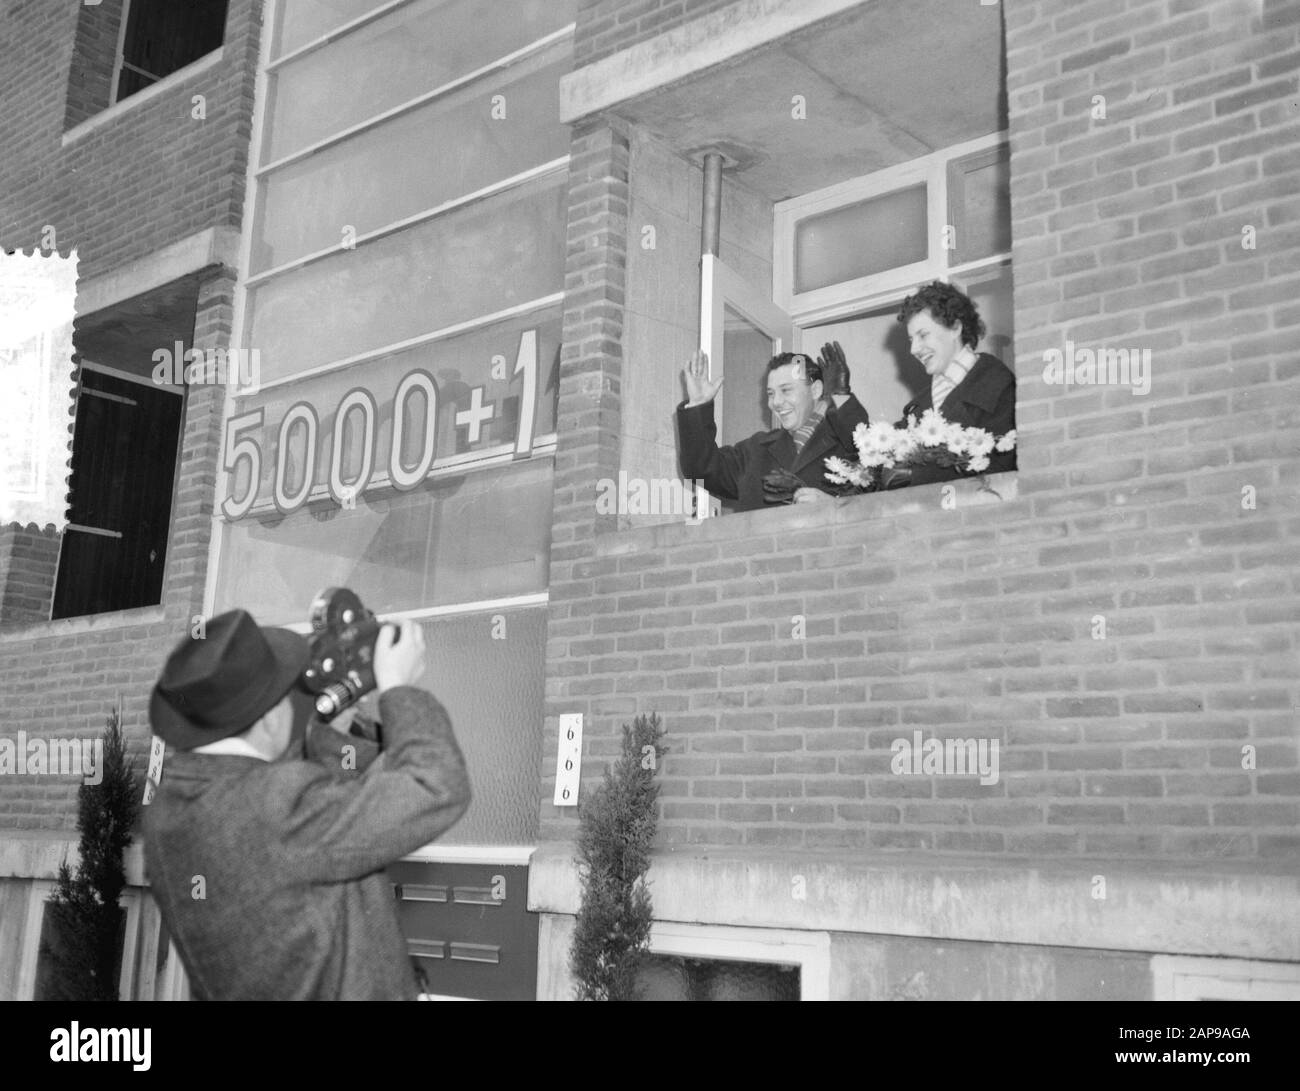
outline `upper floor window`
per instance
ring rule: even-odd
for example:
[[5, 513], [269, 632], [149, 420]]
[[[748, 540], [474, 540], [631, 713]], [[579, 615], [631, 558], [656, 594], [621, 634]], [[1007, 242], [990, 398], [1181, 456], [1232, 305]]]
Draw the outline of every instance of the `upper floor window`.
[[169, 0], [127, 0], [114, 100], [119, 101], [151, 85], [218, 48], [222, 45], [229, 0], [186, 0], [184, 4]]

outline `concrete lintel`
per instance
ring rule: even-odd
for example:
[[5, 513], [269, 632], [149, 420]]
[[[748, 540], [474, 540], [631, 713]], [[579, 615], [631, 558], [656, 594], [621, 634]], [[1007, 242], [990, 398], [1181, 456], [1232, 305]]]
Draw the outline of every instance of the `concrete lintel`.
[[82, 281], [78, 284], [76, 315], [81, 317], [163, 286], [185, 276], [211, 266], [220, 265], [232, 269], [237, 269], [240, 233], [236, 227], [222, 225], [211, 227], [186, 237], [104, 274]]
[[865, 0], [741, 0], [579, 69], [562, 78], [560, 85], [560, 121], [571, 123], [734, 58], [816, 23], [861, 5]]
[[[725, 849], [698, 849], [655, 854], [648, 877], [656, 920], [1108, 950], [1207, 955], [1290, 961], [1300, 960], [1300, 877], [1295, 867], [1267, 867], [1257, 862], [1118, 860], [1046, 860], [960, 856], [769, 852]], [[544, 913], [577, 914], [580, 892], [572, 845], [554, 842], [539, 847], [531, 862], [528, 909]], [[803, 876], [801, 899], [795, 876]]]
[[[59, 867], [66, 859], [70, 867], [75, 867], [78, 860], [78, 837], [60, 834], [20, 833], [8, 832], [0, 842], [0, 879], [21, 879], [52, 880], [57, 878]], [[125, 856], [126, 881], [129, 886], [145, 886], [142, 841], [137, 837], [128, 847]]]

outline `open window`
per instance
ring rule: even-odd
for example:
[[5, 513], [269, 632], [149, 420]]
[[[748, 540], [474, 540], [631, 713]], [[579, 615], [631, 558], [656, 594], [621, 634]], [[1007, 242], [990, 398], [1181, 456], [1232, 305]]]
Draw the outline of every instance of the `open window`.
[[777, 204], [775, 212], [775, 301], [790, 311], [805, 352], [834, 339], [842, 344], [851, 367], [853, 388], [874, 420], [897, 421], [903, 409], [930, 381], [921, 365], [911, 355], [906, 334], [895, 318], [903, 299], [925, 283], [943, 279], [971, 297], [988, 329], [978, 348], [1010, 364], [1014, 359], [1008, 147], [1002, 134], [993, 134]]
[[73, 337], [77, 363], [77, 399], [70, 464], [68, 522], [59, 543], [50, 616], [55, 619], [151, 606], [161, 601], [179, 459], [185, 402], [183, 363], [193, 336], [197, 299], [197, 281], [192, 276], [77, 319]]
[[153, 385], [150, 380], [85, 360], [81, 361], [71, 468], [69, 521], [63, 536], [51, 615], [53, 619], [129, 609], [159, 603], [161, 596], [183, 407], [183, 389]]
[[151, 85], [220, 47], [223, 42], [228, 0], [186, 0], [185, 4], [171, 0], [126, 0], [126, 6], [113, 102], [120, 101]]
[[[728, 385], [716, 397], [715, 414], [722, 436], [741, 437], [773, 428], [764, 392], [763, 376], [769, 359], [781, 352], [793, 350], [793, 325], [789, 315], [773, 303], [767, 290], [748, 282], [714, 254], [702, 256], [701, 299], [701, 350], [708, 354], [710, 379], [725, 377]], [[714, 499], [698, 508], [702, 516], [732, 509], [731, 502]]]

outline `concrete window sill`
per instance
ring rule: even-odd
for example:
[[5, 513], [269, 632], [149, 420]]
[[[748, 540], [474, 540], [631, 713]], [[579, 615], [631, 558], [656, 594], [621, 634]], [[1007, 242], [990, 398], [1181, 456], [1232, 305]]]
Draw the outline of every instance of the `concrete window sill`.
[[110, 106], [62, 133], [61, 146], [67, 147], [94, 131], [133, 111], [147, 102], [176, 89], [180, 84], [194, 76], [220, 66], [224, 53], [224, 45], [185, 66], [169, 74], [161, 80]]
[[6, 626], [0, 620], [0, 644], [28, 642], [34, 639], [76, 635], [92, 632], [105, 631], [165, 621], [168, 617], [162, 604], [121, 611]]

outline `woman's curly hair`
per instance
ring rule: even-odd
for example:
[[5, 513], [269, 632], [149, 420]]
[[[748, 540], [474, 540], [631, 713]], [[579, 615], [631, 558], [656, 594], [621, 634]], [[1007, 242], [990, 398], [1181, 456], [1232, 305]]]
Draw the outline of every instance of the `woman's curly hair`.
[[897, 320], [905, 326], [912, 318], [924, 311], [929, 311], [934, 320], [951, 330], [960, 322], [962, 329], [962, 343], [974, 349], [987, 330], [972, 300], [950, 284], [935, 281], [924, 286], [904, 300]]

